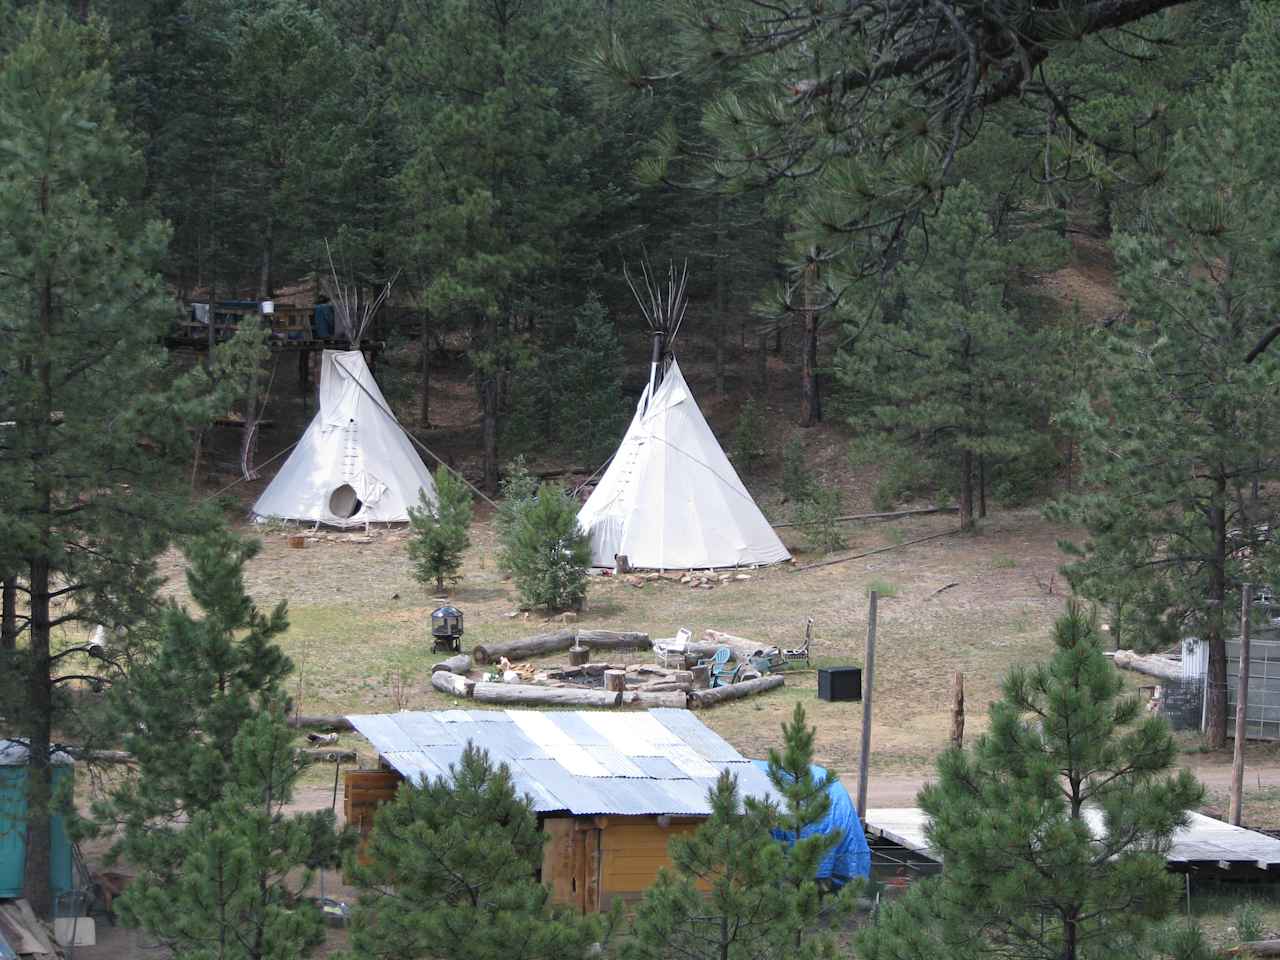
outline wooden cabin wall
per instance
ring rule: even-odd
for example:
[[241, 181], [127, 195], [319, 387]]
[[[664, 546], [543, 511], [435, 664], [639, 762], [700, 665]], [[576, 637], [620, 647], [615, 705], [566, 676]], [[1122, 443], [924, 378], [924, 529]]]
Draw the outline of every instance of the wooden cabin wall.
[[582, 912], [607, 911], [618, 897], [629, 903], [638, 900], [655, 881], [660, 868], [672, 866], [667, 845], [673, 836], [690, 833], [700, 825], [701, 819], [669, 821], [665, 825], [656, 817], [554, 817], [543, 820], [542, 828], [548, 836], [543, 855], [542, 882], [550, 887], [554, 902], [575, 907]]
[[378, 806], [393, 799], [403, 778], [397, 772], [389, 770], [355, 771], [346, 773], [344, 784], [344, 816], [347, 824], [357, 829], [360, 838], [357, 856], [361, 864], [367, 863], [365, 848], [368, 836], [374, 822], [374, 816]]

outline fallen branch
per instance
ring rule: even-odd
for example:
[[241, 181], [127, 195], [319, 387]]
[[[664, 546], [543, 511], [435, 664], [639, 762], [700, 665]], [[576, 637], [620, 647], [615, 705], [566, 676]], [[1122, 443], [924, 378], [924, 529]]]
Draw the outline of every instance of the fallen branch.
[[957, 582], [951, 582], [939, 588], [932, 593], [928, 599], [931, 599], [948, 590], [960, 584]]
[[64, 746], [59, 748], [79, 761], [94, 763], [134, 764], [137, 759], [131, 754], [125, 751], [113, 750], [93, 750]]
[[[958, 507], [933, 507], [889, 512], [848, 515], [832, 518], [833, 522], [885, 521], [907, 517], [946, 513], [958, 513]], [[770, 524], [775, 529], [794, 527], [803, 525], [795, 521], [784, 522]]]
[[904, 547], [954, 535], [962, 532], [957, 529], [931, 535], [897, 544], [893, 544], [861, 553], [843, 557], [819, 561], [799, 566], [794, 569], [798, 572], [836, 564], [877, 554]]

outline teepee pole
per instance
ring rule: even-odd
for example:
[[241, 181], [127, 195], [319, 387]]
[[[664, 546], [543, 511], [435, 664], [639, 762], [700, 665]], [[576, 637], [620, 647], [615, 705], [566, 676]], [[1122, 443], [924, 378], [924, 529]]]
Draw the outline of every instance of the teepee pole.
[[664, 348], [664, 336], [662, 330], [653, 330], [652, 335], [652, 344], [651, 365], [648, 394], [646, 400], [646, 408], [661, 380], [661, 370]]

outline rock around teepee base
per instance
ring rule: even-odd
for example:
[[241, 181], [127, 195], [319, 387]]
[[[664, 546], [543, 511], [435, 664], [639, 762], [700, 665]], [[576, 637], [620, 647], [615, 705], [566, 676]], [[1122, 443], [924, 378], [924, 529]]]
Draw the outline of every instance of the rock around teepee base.
[[418, 505], [420, 490], [433, 502], [436, 495], [432, 476], [389, 409], [360, 351], [323, 351], [319, 410], [291, 455], [252, 508], [257, 518], [276, 518], [344, 527], [408, 521], [408, 507]]
[[625, 555], [629, 567], [672, 570], [719, 568], [778, 563], [791, 557], [742, 483], [704, 419], [678, 365], [673, 359], [656, 391], [646, 387], [633, 420], [607, 471], [578, 515], [579, 525], [591, 537], [592, 565], [613, 567], [617, 555]]

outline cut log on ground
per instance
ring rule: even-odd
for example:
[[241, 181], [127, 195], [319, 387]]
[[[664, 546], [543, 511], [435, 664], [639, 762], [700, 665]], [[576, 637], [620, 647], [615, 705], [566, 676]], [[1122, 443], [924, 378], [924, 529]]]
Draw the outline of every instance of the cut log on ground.
[[611, 692], [621, 692], [625, 690], [626, 682], [626, 670], [606, 670], [603, 675], [604, 681], [604, 690]]
[[436, 664], [432, 668], [432, 672], [447, 672], [460, 675], [465, 675], [471, 670], [471, 657], [466, 654], [458, 654]]
[[577, 630], [577, 644], [594, 650], [623, 651], [647, 650], [652, 649], [652, 643], [648, 634], [643, 632], [621, 632], [601, 630]]
[[503, 655], [512, 661], [525, 660], [551, 653], [568, 650], [574, 643], [576, 632], [571, 629], [563, 629], [552, 633], [540, 634], [520, 639], [477, 646], [473, 650], [472, 655], [476, 664], [482, 665], [495, 664]]
[[297, 750], [297, 755], [312, 762], [353, 763], [357, 761], [356, 751], [347, 749], [301, 749]]
[[288, 725], [293, 728], [312, 728], [331, 731], [352, 730], [353, 726], [345, 716], [314, 716], [304, 715], [294, 716], [288, 717]]
[[1113, 660], [1116, 666], [1163, 679], [1182, 679], [1182, 661], [1155, 655], [1142, 655], [1130, 650], [1119, 650], [1114, 653]]
[[780, 675], [773, 674], [746, 681], [705, 690], [694, 691], [688, 695], [689, 709], [699, 709], [764, 692], [784, 685], [784, 678]]
[[1280, 956], [1280, 939], [1270, 939], [1266, 940], [1246, 942], [1224, 952], [1228, 956], [1273, 957]]
[[703, 635], [703, 642], [712, 645], [712, 655], [717, 646], [729, 646], [733, 652], [735, 659], [744, 663], [749, 662], [750, 658], [761, 654], [769, 645], [746, 638], [740, 637], [712, 629], [706, 629]]
[[444, 693], [463, 698], [472, 696], [472, 692], [475, 685], [474, 681], [455, 673], [444, 671], [438, 671], [431, 674], [431, 683], [434, 688]]
[[566, 687], [556, 688], [524, 684], [514, 684], [479, 682], [474, 685], [473, 698], [481, 702], [505, 704], [534, 704], [606, 707], [615, 707], [619, 705], [621, 693], [602, 690], [575, 689]]
[[581, 647], [575, 646], [569, 648], [568, 655], [570, 665], [575, 666], [581, 666], [589, 663], [591, 650], [587, 647]]
[[633, 706], [639, 706], [644, 708], [659, 707], [686, 709], [688, 705], [687, 695], [684, 691], [662, 692], [638, 691], [627, 691], [622, 696], [624, 705]]

